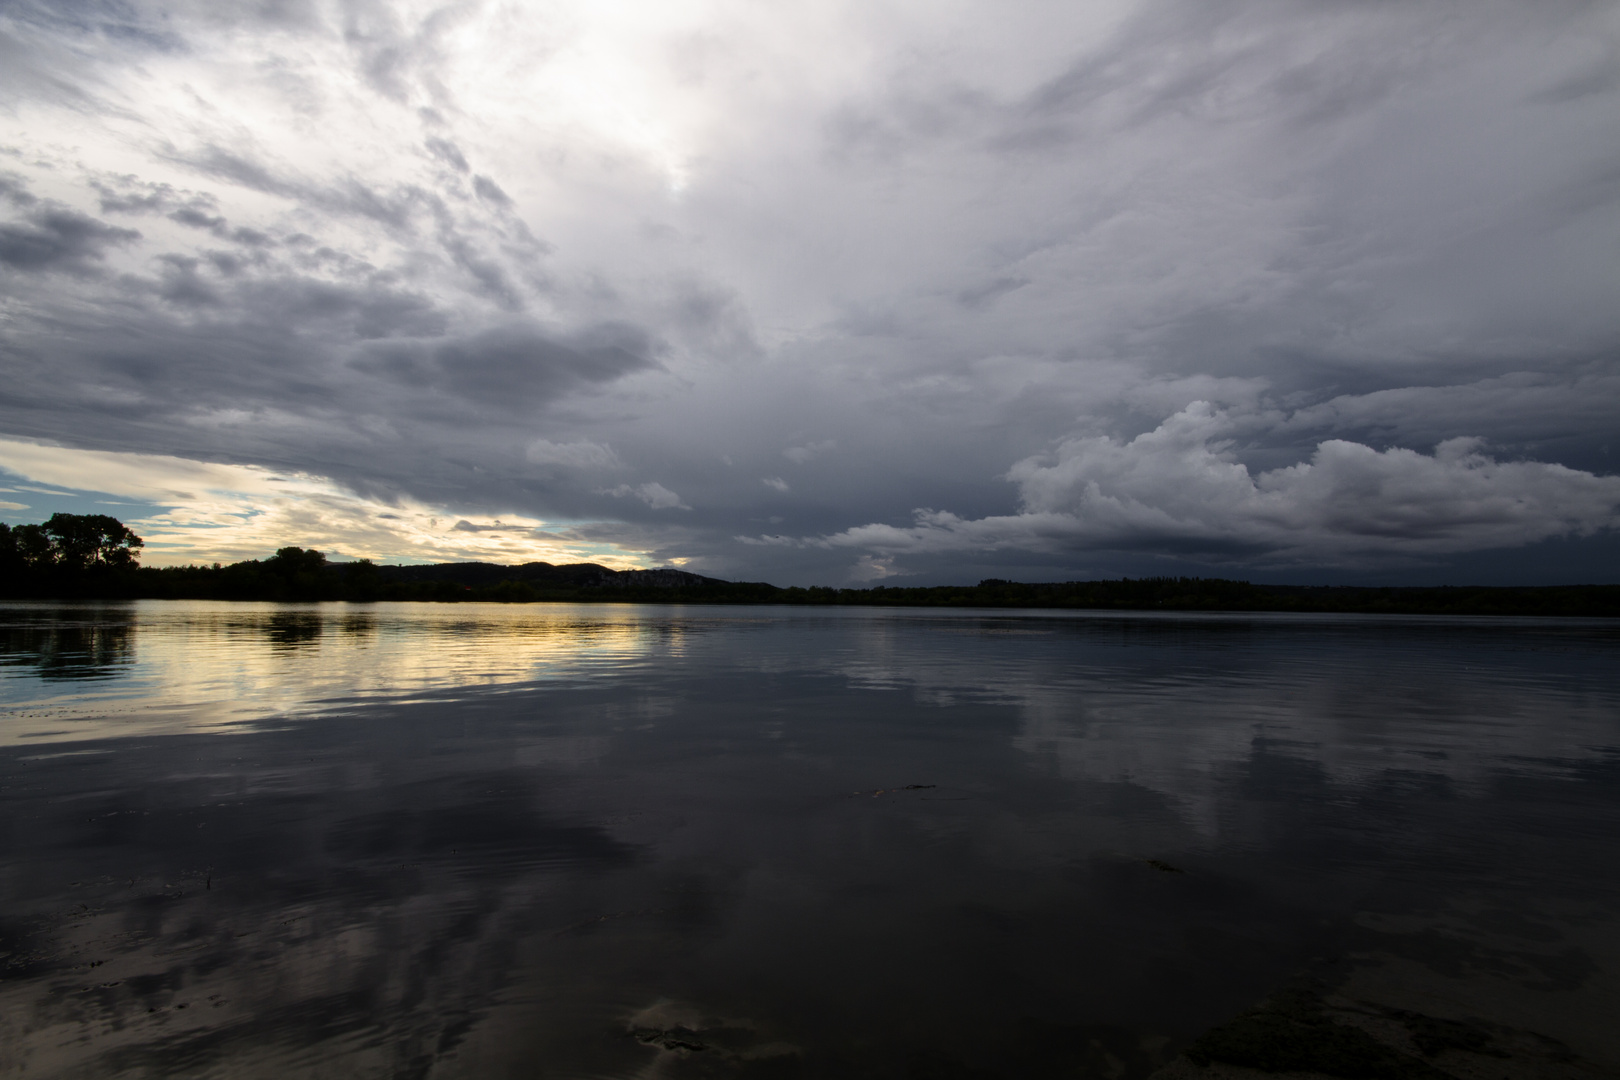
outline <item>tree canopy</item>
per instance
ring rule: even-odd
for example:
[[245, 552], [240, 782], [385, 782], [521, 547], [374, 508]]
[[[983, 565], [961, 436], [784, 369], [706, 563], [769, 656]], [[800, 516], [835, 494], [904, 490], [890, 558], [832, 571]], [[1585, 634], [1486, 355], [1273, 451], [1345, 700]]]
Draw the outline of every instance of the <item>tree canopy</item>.
[[0, 524], [0, 561], [34, 571], [55, 570], [82, 572], [96, 568], [129, 569], [138, 566], [137, 550], [145, 545], [142, 539], [116, 518], [108, 515], [86, 515], [55, 513], [43, 524], [21, 525], [13, 528]]

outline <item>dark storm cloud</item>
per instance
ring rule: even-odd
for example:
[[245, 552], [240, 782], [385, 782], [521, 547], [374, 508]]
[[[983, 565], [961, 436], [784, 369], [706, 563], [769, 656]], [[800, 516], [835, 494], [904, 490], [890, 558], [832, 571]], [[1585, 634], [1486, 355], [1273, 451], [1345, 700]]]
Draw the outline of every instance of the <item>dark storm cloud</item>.
[[167, 215], [169, 219], [183, 225], [207, 230], [219, 234], [225, 230], [226, 222], [224, 218], [192, 207], [185, 207], [171, 212]]
[[443, 246], [455, 264], [472, 278], [478, 293], [508, 311], [519, 311], [524, 306], [520, 292], [513, 284], [505, 270], [499, 263], [485, 254], [476, 243], [466, 237], [451, 233], [442, 237]]
[[296, 327], [305, 334], [312, 329], [351, 335], [357, 339], [434, 337], [446, 332], [447, 316], [427, 296], [397, 288], [378, 280], [354, 284], [290, 276], [256, 283], [243, 289], [238, 308], [254, 316], [250, 325], [261, 328], [276, 327]]
[[209, 232], [218, 238], [252, 246], [263, 246], [272, 242], [270, 236], [250, 228], [233, 228], [220, 212], [218, 199], [209, 193], [178, 189], [169, 184], [144, 183], [131, 176], [91, 177], [90, 186], [97, 191], [100, 209], [103, 214], [146, 215], [161, 214], [174, 223]]
[[632, 372], [656, 366], [651, 356], [652, 342], [636, 327], [610, 324], [591, 328], [568, 340], [559, 340], [522, 325], [484, 331], [466, 339], [432, 345], [385, 345], [369, 349], [349, 366], [410, 390], [438, 393], [487, 409], [522, 412], [554, 399], [583, 384], [610, 382]]
[[328, 183], [315, 183], [247, 154], [215, 145], [206, 145], [192, 150], [168, 149], [166, 158], [206, 176], [258, 192], [278, 196], [330, 215], [362, 217], [399, 232], [412, 233], [419, 217], [443, 210], [440, 196], [418, 185], [404, 184], [382, 187], [349, 175]]
[[512, 206], [512, 200], [494, 181], [487, 177], [479, 175], [473, 177], [473, 188], [479, 197], [495, 205], [504, 209]]
[[102, 213], [142, 214], [162, 213], [175, 205], [178, 192], [169, 184], [144, 184], [129, 175], [105, 179], [93, 179], [90, 184], [99, 194], [99, 205]]
[[[485, 411], [518, 412], [538, 407], [583, 385], [600, 384], [655, 365], [646, 333], [625, 325], [608, 324], [561, 337], [533, 324], [517, 323], [464, 336], [446, 335], [444, 315], [425, 298], [376, 286], [346, 286], [295, 279], [264, 281], [245, 289], [209, 277], [199, 261], [170, 256], [156, 279], [139, 283], [139, 291], [156, 293], [174, 309], [91, 324], [81, 320], [64, 336], [62, 323], [38, 324], [33, 348], [8, 350], [16, 379], [8, 397], [23, 407], [72, 398], [51, 385], [67, 373], [80, 385], [123, 388], [124, 409], [139, 408], [154, 419], [202, 408], [227, 409], [248, 403], [255, 409], [328, 412], [386, 407], [400, 416], [473, 418]], [[189, 448], [195, 454], [219, 450], [202, 442]], [[353, 343], [334, 349], [332, 338]]]
[[[139, 446], [150, 452], [316, 470], [362, 491], [448, 493], [472, 502], [511, 491], [512, 470], [487, 468], [491, 442], [519, 445], [529, 434], [532, 414], [583, 388], [603, 386], [632, 372], [655, 369], [657, 342], [648, 332], [623, 321], [606, 321], [566, 330], [512, 318], [482, 329], [458, 330], [445, 307], [375, 271], [356, 270], [349, 281], [300, 274], [296, 258], [277, 256], [266, 262], [251, 247], [243, 257], [219, 250], [206, 259], [170, 253], [155, 258], [150, 276], [125, 275], [112, 285], [124, 303], [85, 311], [39, 292], [0, 347], [8, 380], [0, 395], [0, 422], [8, 433], [108, 449]], [[334, 252], [318, 262], [355, 267]]]
[[35, 205], [38, 200], [28, 189], [27, 185], [20, 178], [0, 173], [0, 197], [15, 206], [24, 207]]
[[161, 282], [158, 291], [161, 296], [172, 304], [182, 307], [220, 304], [221, 297], [199, 272], [203, 261], [192, 257], [173, 255], [159, 256]]
[[109, 250], [134, 243], [142, 235], [134, 230], [112, 226], [95, 218], [53, 203], [41, 203], [25, 193], [12, 194], [12, 200], [22, 211], [10, 220], [0, 221], [0, 265], [27, 272], [53, 271], [84, 275], [99, 273]]

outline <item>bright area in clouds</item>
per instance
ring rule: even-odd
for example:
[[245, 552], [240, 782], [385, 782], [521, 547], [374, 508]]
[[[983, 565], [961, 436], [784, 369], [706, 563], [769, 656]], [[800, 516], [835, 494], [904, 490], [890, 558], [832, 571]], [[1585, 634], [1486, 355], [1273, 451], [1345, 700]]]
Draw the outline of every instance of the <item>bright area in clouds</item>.
[[[0, 439], [0, 464], [10, 471], [69, 491], [36, 487], [10, 488], [35, 498], [76, 500], [81, 493], [116, 492], [134, 503], [88, 499], [85, 506], [67, 505], [66, 513], [109, 513], [135, 526], [146, 543], [141, 555], [147, 566], [260, 558], [284, 541], [318, 548], [332, 556], [404, 562], [471, 560], [513, 563], [538, 559], [558, 563], [593, 561], [618, 568], [633, 568], [639, 554], [574, 540], [567, 528], [515, 515], [477, 522], [451, 517], [409, 499], [381, 501], [360, 496], [316, 475], [273, 472], [258, 466], [203, 463], [167, 456], [75, 450]], [[146, 506], [157, 512], [132, 514], [118, 509], [122, 505]]]
[[[1587, 2], [1171, 0], [1107, 3], [689, 3], [21, 2], [0, 6], [0, 461], [16, 488], [54, 484], [150, 504], [139, 526], [163, 561], [260, 556], [288, 542], [372, 558], [673, 562], [722, 577], [795, 583], [1219, 571], [1243, 576], [1463, 572], [1484, 552], [1499, 579], [1547, 574], [1550, 558], [1613, 551], [1620, 490], [1611, 456], [1620, 391], [1620, 5]], [[53, 496], [6, 491], [0, 517], [38, 521]]]

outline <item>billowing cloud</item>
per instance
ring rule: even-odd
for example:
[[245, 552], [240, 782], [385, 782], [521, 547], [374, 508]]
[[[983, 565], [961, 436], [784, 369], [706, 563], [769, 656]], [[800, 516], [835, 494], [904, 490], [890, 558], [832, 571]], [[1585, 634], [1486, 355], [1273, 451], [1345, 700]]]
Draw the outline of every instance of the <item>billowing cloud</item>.
[[633, 486], [623, 483], [606, 492], [616, 498], [633, 497], [638, 499], [654, 510], [675, 509], [690, 510], [677, 493], [656, 482], [648, 482]]
[[1321, 442], [1307, 461], [1255, 474], [1236, 457], [1232, 436], [1242, 425], [1229, 414], [1202, 401], [1193, 403], [1148, 432], [1127, 441], [1097, 435], [1063, 441], [1052, 454], [1022, 459], [1007, 474], [1021, 492], [1021, 513], [967, 520], [947, 512], [918, 510], [912, 526], [868, 525], [846, 530], [815, 542], [885, 553], [975, 551], [1009, 548], [1051, 551], [1105, 549], [1184, 554], [1219, 560], [1256, 559], [1333, 565], [1381, 556], [1446, 554], [1488, 548], [1520, 546], [1553, 537], [1590, 534], [1620, 525], [1620, 479], [1535, 461], [1497, 461], [1483, 452], [1480, 439], [1461, 437], [1440, 442], [1431, 456], [1398, 446], [1382, 450], [1338, 438]]

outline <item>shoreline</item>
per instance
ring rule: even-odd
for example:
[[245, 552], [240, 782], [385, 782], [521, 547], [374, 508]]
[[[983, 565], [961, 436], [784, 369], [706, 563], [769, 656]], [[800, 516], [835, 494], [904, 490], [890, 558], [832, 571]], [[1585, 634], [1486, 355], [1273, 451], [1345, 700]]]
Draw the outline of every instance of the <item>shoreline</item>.
[[1275, 586], [1211, 579], [1152, 579], [1044, 584], [985, 582], [976, 586], [874, 587], [870, 589], [779, 587], [764, 583], [705, 582], [701, 584], [666, 587], [608, 584], [556, 589], [514, 576], [483, 585], [451, 580], [424, 581], [354, 580], [338, 571], [312, 580], [234, 581], [209, 568], [180, 568], [180, 572], [158, 569], [77, 581], [23, 582], [6, 590], [0, 599], [52, 602], [150, 600], [207, 600], [261, 602], [425, 602], [707, 604], [766, 606], [1062, 610], [1255, 614], [1265, 613], [1603, 618], [1620, 618], [1620, 585], [1515, 586]]

